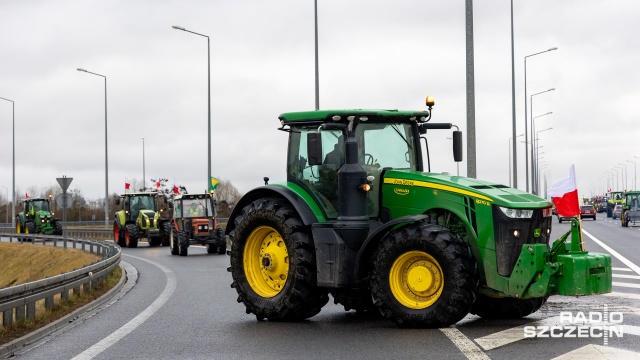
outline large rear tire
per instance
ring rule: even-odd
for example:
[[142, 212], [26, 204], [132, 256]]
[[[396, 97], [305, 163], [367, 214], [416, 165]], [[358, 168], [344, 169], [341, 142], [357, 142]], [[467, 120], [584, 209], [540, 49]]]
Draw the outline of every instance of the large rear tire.
[[257, 200], [245, 207], [235, 220], [236, 227], [230, 234], [232, 245], [230, 270], [233, 278], [232, 288], [235, 288], [239, 296], [237, 300], [245, 305], [247, 313], [255, 314], [257, 320], [284, 321], [300, 321], [316, 315], [328, 301], [328, 293], [317, 286], [316, 262], [313, 242], [308, 228], [304, 226], [298, 214], [285, 200], [276, 198], [266, 198]]
[[226, 245], [227, 247], [225, 229], [219, 226], [216, 230], [216, 236], [218, 240], [217, 253], [221, 255], [226, 253]]
[[129, 248], [137, 248], [138, 242], [138, 229], [136, 225], [134, 224], [127, 224], [125, 227], [125, 238], [126, 246]]
[[121, 227], [118, 225], [117, 221], [114, 221], [113, 229], [114, 235], [114, 242], [121, 247], [125, 247], [127, 245], [125, 237], [125, 230]]
[[468, 245], [458, 235], [439, 225], [415, 223], [394, 231], [384, 237], [372, 256], [371, 289], [374, 303], [379, 309], [383, 316], [393, 321], [400, 327], [445, 327], [456, 323], [467, 315], [475, 300], [478, 286], [477, 265]]
[[171, 222], [173, 221], [164, 221], [166, 222], [162, 222], [161, 228], [161, 232], [162, 246], [169, 246], [170, 244], [170, 239], [169, 239], [173, 223]]
[[178, 237], [176, 233], [177, 232], [175, 229], [171, 229], [170, 232], [169, 238], [170, 244], [171, 254], [173, 255], [177, 255], [179, 254], [179, 250]]
[[546, 301], [548, 297], [526, 299], [508, 298], [494, 298], [481, 294], [480, 294], [471, 310], [471, 313], [489, 319], [518, 319], [529, 315], [537, 311]]

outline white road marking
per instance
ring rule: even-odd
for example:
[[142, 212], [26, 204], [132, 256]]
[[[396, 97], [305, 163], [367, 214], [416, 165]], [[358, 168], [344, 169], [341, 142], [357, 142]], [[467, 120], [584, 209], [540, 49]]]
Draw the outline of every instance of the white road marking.
[[627, 266], [639, 275], [640, 275], [640, 268], [632, 262], [596, 238], [588, 232], [582, 228], [583, 233], [586, 235], [603, 248], [621, 261]]
[[163, 291], [153, 303], [138, 315], [113, 333], [75, 357], [71, 360], [88, 360], [93, 358], [114, 344], [125, 336], [130, 333], [143, 323], [161, 308], [172, 295], [176, 287], [176, 278], [174, 273], [168, 268], [156, 262], [130, 255], [125, 255], [136, 259], [147, 262], [161, 269], [165, 274], [167, 278], [167, 283]]
[[617, 292], [610, 292], [612, 293], [603, 294], [601, 295], [613, 297], [618, 297], [632, 299], [640, 300], [640, 294], [627, 293]]
[[615, 286], [630, 288], [640, 288], [640, 284], [627, 283], [619, 282], [614, 282], [616, 281], [612, 282], [612, 285]]
[[474, 360], [490, 360], [490, 358], [468, 338], [461, 332], [455, 328], [440, 328], [440, 331], [443, 332], [466, 357], [467, 359]]
[[640, 276], [635, 275], [631, 275], [615, 274], [611, 275], [615, 278], [636, 279], [634, 280], [636, 280], [640, 279]]
[[616, 271], [620, 271], [631, 272], [632, 270], [628, 268], [622, 268], [616, 267], [612, 267], [612, 270]]
[[594, 345], [590, 344], [552, 359], [553, 360], [581, 360], [585, 359], [598, 360], [617, 360], [638, 359], [638, 353], [626, 350], [618, 349], [612, 347], [606, 346]]
[[520, 326], [511, 328], [482, 337], [475, 339], [475, 340], [485, 351], [500, 347], [520, 340], [524, 339], [524, 328], [527, 326], [551, 326], [560, 324], [560, 315], [528, 323]]

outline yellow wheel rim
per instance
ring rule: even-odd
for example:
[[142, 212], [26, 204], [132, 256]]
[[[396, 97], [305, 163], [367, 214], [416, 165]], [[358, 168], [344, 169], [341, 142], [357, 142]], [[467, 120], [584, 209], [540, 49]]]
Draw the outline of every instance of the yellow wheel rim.
[[281, 291], [285, 284], [288, 276], [289, 268], [289, 259], [287, 247], [279, 233], [271, 227], [266, 226], [262, 226], [253, 230], [247, 239], [243, 255], [243, 261], [245, 273], [249, 284], [254, 291], [260, 296], [266, 298], [271, 298], [277, 295]]
[[395, 260], [391, 268], [389, 276], [389, 282], [392, 293], [397, 301], [398, 301], [404, 306], [413, 309], [424, 309], [434, 304], [438, 299], [443, 291], [444, 283], [444, 279], [442, 270], [438, 262], [430, 255], [421, 251], [410, 251], [403, 254]]

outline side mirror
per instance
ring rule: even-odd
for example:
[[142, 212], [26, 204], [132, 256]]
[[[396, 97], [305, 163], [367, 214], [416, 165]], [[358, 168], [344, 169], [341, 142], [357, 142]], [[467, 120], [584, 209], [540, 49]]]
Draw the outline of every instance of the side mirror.
[[322, 164], [322, 140], [320, 132], [312, 132], [307, 134], [307, 157], [309, 166], [320, 165]]
[[462, 143], [462, 132], [460, 131], [453, 131], [453, 149], [454, 161], [457, 162], [461, 162], [463, 159], [462, 150], [463, 152]]

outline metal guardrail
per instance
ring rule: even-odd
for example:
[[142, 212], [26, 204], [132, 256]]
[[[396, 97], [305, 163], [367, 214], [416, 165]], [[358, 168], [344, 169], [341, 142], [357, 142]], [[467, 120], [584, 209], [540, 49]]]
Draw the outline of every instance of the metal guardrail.
[[8, 236], [11, 243], [17, 241], [24, 244], [27, 239], [34, 245], [38, 243], [60, 245], [65, 248], [69, 245], [82, 250], [101, 255], [102, 259], [81, 268], [59, 275], [36, 281], [0, 289], [0, 313], [2, 313], [2, 322], [5, 327], [12, 324], [14, 320], [35, 319], [36, 315], [36, 302], [44, 300], [45, 308], [50, 309], [54, 303], [54, 296], [59, 294], [63, 300], [69, 300], [69, 290], [73, 290], [74, 294], [79, 294], [81, 289], [86, 292], [94, 288], [107, 279], [109, 273], [117, 267], [120, 262], [121, 250], [115, 243], [67, 237], [66, 241], [62, 236], [20, 234], [20, 236], [13, 234]]

